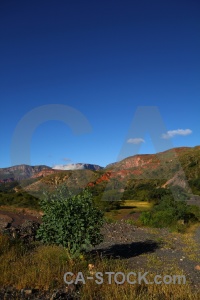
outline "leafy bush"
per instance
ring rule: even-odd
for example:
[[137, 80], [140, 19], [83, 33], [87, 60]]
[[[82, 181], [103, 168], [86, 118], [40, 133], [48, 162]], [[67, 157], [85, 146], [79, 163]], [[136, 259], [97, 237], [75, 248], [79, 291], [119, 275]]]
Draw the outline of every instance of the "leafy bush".
[[103, 224], [103, 213], [92, 205], [92, 197], [88, 190], [84, 190], [82, 194], [74, 195], [70, 194], [65, 186], [59, 186], [53, 194], [45, 193], [45, 197], [41, 202], [41, 207], [44, 213], [42, 220], [43, 221], [37, 233], [37, 238], [41, 240], [43, 243], [61, 245], [68, 248], [71, 254], [78, 254], [86, 250], [91, 246], [95, 246], [102, 241], [102, 235], [100, 234], [100, 230]]
[[163, 228], [161, 227], [166, 227], [170, 226], [177, 221], [177, 219], [174, 213], [173, 209], [169, 209], [165, 211], [158, 211], [153, 214], [153, 218], [151, 220], [151, 225], [154, 227], [158, 227]]
[[185, 223], [193, 222], [194, 221], [198, 221], [198, 218], [200, 214], [197, 208], [193, 210], [192, 206], [187, 205], [186, 201], [181, 200], [177, 201], [172, 197], [172, 196], [168, 195], [167, 196], [163, 196], [159, 203], [160, 204], [155, 205], [151, 212], [143, 212], [140, 217], [140, 221], [141, 221], [143, 225], [151, 226], [156, 227], [171, 227], [177, 224], [181, 220]]

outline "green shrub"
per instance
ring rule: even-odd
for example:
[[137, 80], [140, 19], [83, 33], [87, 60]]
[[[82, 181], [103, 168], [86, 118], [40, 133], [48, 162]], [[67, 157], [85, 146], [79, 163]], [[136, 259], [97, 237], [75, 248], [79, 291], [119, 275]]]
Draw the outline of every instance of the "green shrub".
[[198, 221], [200, 217], [200, 210], [191, 206], [187, 205], [186, 201], [180, 200], [179, 201], [175, 200], [172, 196], [168, 195], [168, 196], [164, 195], [161, 199], [159, 203], [153, 207], [152, 211], [148, 212], [143, 212], [140, 217], [140, 221], [141, 221], [143, 225], [147, 226], [160, 227], [160, 228], [165, 227], [171, 227], [176, 228], [176, 225], [181, 221], [187, 226], [186, 224], [188, 224], [192, 222]]
[[150, 222], [153, 227], [159, 227], [161, 228], [170, 226], [177, 221], [177, 219], [172, 209], [170, 211], [169, 209], [165, 211], [158, 211], [154, 213], [152, 218]]
[[152, 217], [150, 212], [142, 212], [140, 216], [140, 221], [141, 221], [143, 225], [147, 226], [151, 224], [151, 221]]
[[43, 221], [37, 233], [37, 238], [40, 239], [43, 243], [61, 245], [68, 248], [71, 254], [74, 255], [79, 254], [87, 249], [91, 246], [95, 246], [102, 241], [102, 235], [100, 234], [100, 230], [103, 224], [103, 213], [92, 205], [92, 197], [88, 190], [84, 190], [82, 194], [74, 195], [70, 194], [65, 186], [59, 186], [53, 194], [46, 193], [44, 198], [41, 202], [41, 207], [44, 213], [42, 220]]

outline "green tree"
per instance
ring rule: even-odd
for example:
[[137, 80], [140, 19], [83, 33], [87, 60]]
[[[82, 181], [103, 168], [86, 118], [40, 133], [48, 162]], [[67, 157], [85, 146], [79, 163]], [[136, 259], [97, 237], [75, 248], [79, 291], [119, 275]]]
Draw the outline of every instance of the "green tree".
[[43, 243], [61, 245], [67, 248], [72, 255], [79, 254], [92, 246], [99, 244], [102, 240], [102, 236], [100, 230], [103, 224], [103, 213], [93, 206], [91, 195], [88, 190], [84, 190], [81, 194], [75, 195], [70, 194], [65, 186], [62, 185], [57, 187], [55, 192], [51, 194], [49, 193], [45, 193], [44, 198], [41, 202], [41, 207], [44, 213], [42, 219], [42, 223], [37, 233], [37, 238], [41, 240]]

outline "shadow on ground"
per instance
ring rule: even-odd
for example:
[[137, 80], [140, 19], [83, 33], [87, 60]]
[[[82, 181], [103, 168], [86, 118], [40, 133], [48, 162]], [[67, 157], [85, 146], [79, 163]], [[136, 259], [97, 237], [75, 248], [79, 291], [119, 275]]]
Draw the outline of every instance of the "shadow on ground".
[[156, 242], [151, 240], [147, 240], [143, 242], [134, 242], [130, 244], [117, 244], [112, 246], [108, 248], [92, 250], [90, 254], [97, 254], [101, 256], [112, 258], [122, 258], [126, 259], [141, 255], [142, 254], [153, 253], [157, 249], [158, 249], [160, 245]]

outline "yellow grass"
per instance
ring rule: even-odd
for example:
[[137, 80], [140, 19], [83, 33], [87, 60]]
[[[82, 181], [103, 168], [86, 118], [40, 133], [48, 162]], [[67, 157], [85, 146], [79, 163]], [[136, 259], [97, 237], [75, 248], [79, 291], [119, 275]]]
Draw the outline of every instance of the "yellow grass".
[[[98, 257], [86, 257], [82, 259], [71, 260], [69, 256], [68, 251], [62, 247], [54, 246], [44, 246], [35, 244], [34, 248], [28, 250], [19, 243], [13, 243], [9, 241], [7, 237], [0, 236], [0, 286], [12, 286], [19, 289], [27, 287], [31, 288], [48, 289], [55, 289], [65, 285], [63, 279], [64, 273], [69, 271], [75, 274], [79, 272], [83, 272], [85, 278], [90, 275], [88, 265], [93, 263], [94, 267], [93, 272], [101, 272], [105, 275], [105, 272], [122, 272], [126, 274], [132, 271], [137, 272], [139, 271], [144, 272], [148, 271], [136, 266], [131, 269], [127, 266], [127, 260], [102, 259]], [[110, 285], [104, 276], [104, 283], [101, 285], [96, 284], [94, 280], [88, 281], [81, 287], [80, 291], [81, 299], [86, 300], [94, 299], [103, 300], [113, 299], [118, 300], [134, 299], [138, 300], [155, 299], [164, 299], [169, 300], [188, 299], [195, 300], [199, 299], [198, 297], [188, 284], [184, 285], [163, 285], [165, 284], [157, 285], [153, 284], [149, 285], [141, 284], [135, 284], [131, 285], [126, 282], [122, 285], [118, 285], [113, 282]], [[149, 274], [149, 282], [153, 278], [155, 274]], [[175, 275], [182, 274], [182, 270], [177, 270]], [[154, 258], [152, 262], [155, 264]]]
[[126, 199], [123, 205], [123, 207], [133, 207], [131, 208], [135, 210], [133, 211], [144, 211], [149, 210], [153, 207], [153, 203], [152, 203], [145, 201], [128, 200], [127, 200]]

